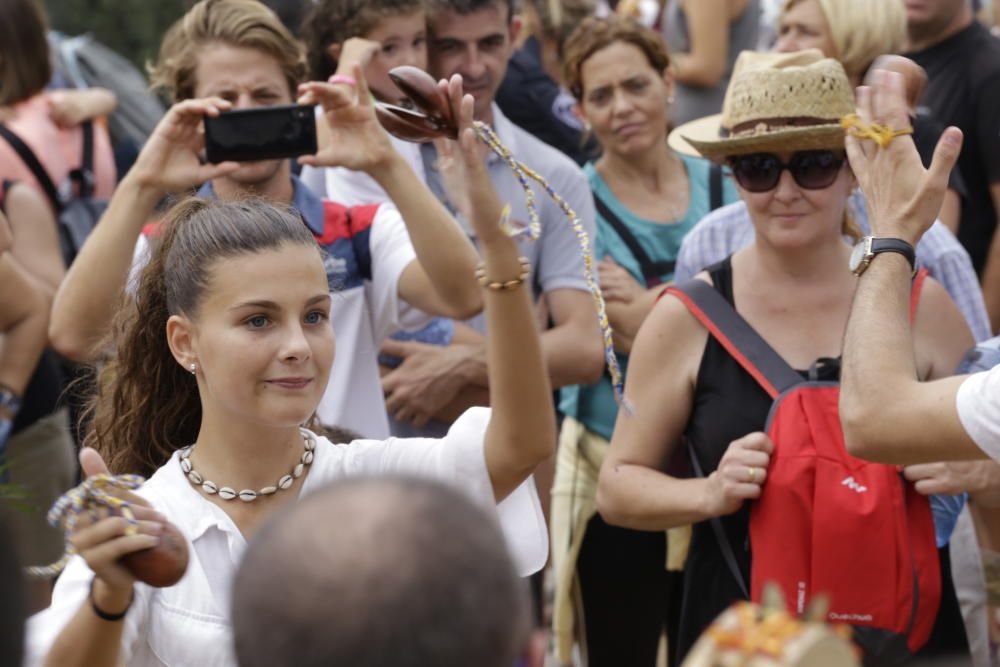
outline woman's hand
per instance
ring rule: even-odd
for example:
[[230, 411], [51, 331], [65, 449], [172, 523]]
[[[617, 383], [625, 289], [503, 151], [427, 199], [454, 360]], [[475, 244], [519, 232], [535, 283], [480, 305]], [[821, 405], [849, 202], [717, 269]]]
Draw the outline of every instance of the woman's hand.
[[597, 266], [601, 291], [607, 301], [616, 301], [627, 305], [642, 296], [646, 290], [627, 270], [623, 268], [609, 256], [599, 262]]
[[241, 167], [238, 162], [224, 162], [217, 164], [203, 164], [201, 157], [205, 144], [203, 121], [205, 117], [215, 117], [233, 107], [230, 102], [219, 98], [185, 100], [171, 107], [145, 144], [127, 178], [134, 178], [139, 185], [163, 194], [191, 189], [211, 180], [232, 173]]
[[760, 497], [762, 487], [767, 477], [767, 470], [774, 447], [773, 443], [767, 435], [761, 432], [750, 434], [731, 443], [722, 458], [718, 467], [707, 479], [710, 491], [710, 516], [721, 516], [730, 514], [738, 510], [746, 500], [752, 500]]
[[[914, 245], [933, 223], [941, 209], [950, 173], [958, 158], [962, 143], [962, 132], [951, 126], [943, 134], [937, 145], [930, 168], [925, 170], [911, 137], [905, 135], [897, 137], [883, 149], [874, 140], [849, 136], [845, 140], [851, 166], [865, 195], [873, 233], [878, 236], [901, 238]], [[877, 123], [894, 130], [910, 128], [907, 94], [903, 75], [878, 69], [871, 77], [871, 85], [859, 87], [857, 91], [857, 114], [865, 124]]]
[[315, 155], [298, 158], [301, 164], [316, 167], [331, 167], [338, 166], [368, 173], [377, 179], [379, 171], [391, 165], [393, 160], [401, 160], [392, 145], [388, 135], [376, 118], [372, 99], [360, 65], [354, 64], [351, 76], [356, 82], [355, 87], [347, 83], [308, 82], [299, 86], [299, 104], [320, 104], [323, 109], [322, 122], [326, 122], [329, 140]]
[[441, 80], [438, 85], [449, 101], [458, 125], [458, 142], [440, 138], [434, 142], [438, 153], [438, 167], [442, 175], [448, 197], [459, 211], [471, 224], [480, 243], [490, 243], [506, 235], [499, 223], [503, 210], [503, 206], [491, 182], [486, 164], [488, 149], [478, 138], [474, 125], [474, 100], [472, 96], [464, 94], [461, 76], [456, 74], [448, 81]]
[[[88, 515], [82, 515], [69, 539], [76, 552], [83, 558], [101, 585], [100, 589], [95, 583], [95, 595], [127, 605], [135, 578], [118, 560], [125, 555], [156, 546], [163, 528], [165, 518], [153, 509], [145, 499], [124, 489], [114, 489], [109, 492], [128, 502], [133, 513], [138, 522], [138, 534], [130, 536], [125, 535], [127, 523], [124, 518], [104, 508]], [[90, 448], [84, 448], [80, 454], [80, 461], [85, 477], [109, 472], [99, 453]], [[105, 609], [111, 613], [119, 609]]]

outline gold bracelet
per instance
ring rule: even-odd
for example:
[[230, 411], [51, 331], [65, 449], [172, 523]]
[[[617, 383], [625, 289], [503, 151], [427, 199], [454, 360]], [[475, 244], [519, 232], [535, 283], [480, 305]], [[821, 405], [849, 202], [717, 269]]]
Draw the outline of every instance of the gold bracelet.
[[476, 278], [481, 287], [495, 291], [507, 291], [515, 289], [522, 285], [530, 275], [531, 267], [529, 260], [523, 256], [519, 258], [521, 266], [521, 274], [515, 279], [504, 281], [492, 281], [487, 278], [485, 274], [485, 265], [482, 261], [478, 265], [475, 272]]

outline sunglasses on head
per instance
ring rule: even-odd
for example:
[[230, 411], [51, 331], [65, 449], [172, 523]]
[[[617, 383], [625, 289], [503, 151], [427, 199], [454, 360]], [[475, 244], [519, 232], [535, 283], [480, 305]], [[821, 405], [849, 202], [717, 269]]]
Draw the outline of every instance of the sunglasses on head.
[[836, 179], [845, 161], [845, 156], [831, 150], [796, 151], [787, 163], [781, 161], [777, 155], [769, 153], [759, 153], [730, 157], [729, 164], [733, 175], [742, 188], [748, 191], [758, 193], [772, 190], [778, 185], [783, 171], [787, 169], [799, 187], [811, 190], [821, 189], [831, 186]]

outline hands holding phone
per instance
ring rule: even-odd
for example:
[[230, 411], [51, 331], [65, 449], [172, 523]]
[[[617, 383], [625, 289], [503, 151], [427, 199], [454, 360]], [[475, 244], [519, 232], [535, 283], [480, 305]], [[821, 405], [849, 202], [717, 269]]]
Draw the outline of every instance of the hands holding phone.
[[204, 164], [201, 158], [205, 145], [203, 118], [214, 117], [232, 108], [232, 104], [220, 98], [190, 99], [179, 103], [170, 108], [147, 141], [129, 174], [142, 185], [161, 193], [176, 192], [197, 187], [210, 180], [230, 174], [241, 167], [237, 162], [223, 162], [216, 164]]

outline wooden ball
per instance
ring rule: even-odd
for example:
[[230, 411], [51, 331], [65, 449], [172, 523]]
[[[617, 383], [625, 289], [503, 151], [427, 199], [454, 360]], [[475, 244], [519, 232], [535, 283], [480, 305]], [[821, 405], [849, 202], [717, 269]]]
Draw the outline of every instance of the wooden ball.
[[154, 587], [168, 587], [177, 583], [185, 573], [189, 559], [187, 543], [179, 528], [168, 522], [164, 522], [159, 544], [153, 547], [128, 554], [120, 559], [120, 563], [128, 569], [137, 580]]

